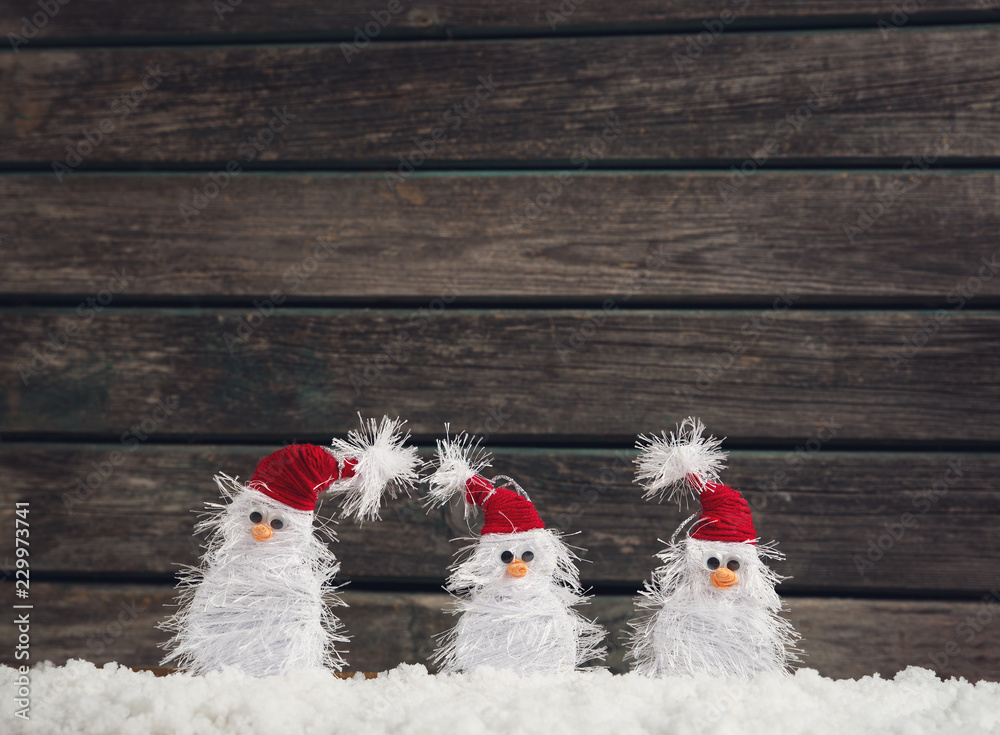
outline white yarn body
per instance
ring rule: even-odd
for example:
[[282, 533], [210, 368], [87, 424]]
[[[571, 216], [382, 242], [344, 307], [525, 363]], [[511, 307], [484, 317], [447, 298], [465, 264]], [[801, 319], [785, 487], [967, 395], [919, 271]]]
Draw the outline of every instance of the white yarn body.
[[[717, 677], [737, 677], [747, 679], [765, 671], [786, 671], [799, 658], [795, 644], [799, 638], [789, 621], [779, 616], [783, 603], [774, 588], [780, 578], [763, 563], [761, 556], [780, 558], [780, 553], [770, 547], [743, 543], [724, 543], [688, 538], [665, 549], [657, 557], [664, 562], [636, 599], [637, 608], [646, 613], [631, 624], [634, 629], [629, 657], [635, 661], [634, 671], [654, 677], [706, 674]], [[716, 556], [724, 567], [732, 558], [740, 562], [736, 586], [718, 590], [710, 581], [711, 571], [704, 563], [709, 556]]]
[[[183, 569], [179, 583], [178, 612], [158, 627], [173, 633], [163, 665], [173, 663], [197, 675], [231, 666], [257, 677], [278, 675], [297, 670], [319, 668], [341, 669], [345, 664], [337, 645], [346, 643], [341, 624], [329, 607], [345, 605], [330, 586], [340, 566], [325, 542], [336, 539], [328, 525], [314, 525], [314, 511], [295, 510], [221, 473], [215, 479], [228, 505], [210, 504], [208, 517], [197, 525], [196, 532], [209, 532], [209, 542], [200, 566]], [[321, 495], [343, 495], [342, 515], [377, 520], [382, 496], [410, 490], [416, 478], [420, 462], [415, 448], [402, 446], [409, 435], [401, 432], [403, 421], [384, 418], [379, 422], [362, 420], [361, 430], [349, 432], [347, 440], [335, 439], [330, 452], [343, 468], [348, 460], [354, 460], [354, 475], [314, 489]], [[255, 525], [272, 529], [277, 518], [282, 523], [269, 537], [259, 541], [252, 531]], [[253, 513], [260, 513], [261, 518], [251, 521]]]
[[[470, 556], [454, 566], [446, 588], [456, 596], [455, 613], [460, 615], [457, 625], [441, 637], [441, 645], [433, 659], [444, 672], [470, 671], [483, 666], [516, 671], [520, 674], [548, 674], [579, 669], [589, 661], [603, 657], [605, 652], [601, 644], [606, 632], [601, 627], [579, 614], [573, 607], [588, 602], [579, 585], [579, 576], [573, 553], [554, 532], [546, 529], [536, 529], [522, 533], [485, 535], [472, 547]], [[525, 577], [515, 578], [506, 573], [507, 565], [498, 558], [506, 549], [520, 557], [526, 548], [535, 553]]]
[[[256, 677], [279, 675], [300, 669], [329, 668], [339, 670], [345, 665], [337, 646], [346, 642], [339, 620], [330, 610], [330, 605], [344, 605], [329, 586], [339, 570], [337, 559], [315, 532], [312, 512], [294, 510], [223, 475], [215, 478], [224, 495], [233, 499], [228, 505], [210, 504], [210, 516], [199, 523], [197, 531], [210, 531], [208, 547], [200, 567], [188, 567], [181, 576], [178, 612], [159, 626], [175, 634], [165, 646], [170, 652], [162, 661], [198, 675], [231, 666]], [[255, 511], [262, 513], [266, 522], [279, 516], [286, 525], [264, 541], [255, 540], [249, 515]], [[332, 530], [317, 527], [332, 539]]]

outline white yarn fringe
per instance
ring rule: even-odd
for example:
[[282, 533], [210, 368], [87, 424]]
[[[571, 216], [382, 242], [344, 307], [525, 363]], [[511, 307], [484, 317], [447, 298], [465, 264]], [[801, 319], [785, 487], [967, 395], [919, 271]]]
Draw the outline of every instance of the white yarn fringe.
[[353, 516], [359, 520], [375, 520], [379, 518], [379, 509], [384, 493], [393, 498], [401, 491], [408, 492], [417, 481], [420, 463], [416, 448], [403, 446], [410, 433], [400, 433], [405, 421], [383, 417], [379, 424], [374, 419], [362, 420], [362, 429], [349, 431], [347, 440], [335, 438], [330, 451], [342, 464], [345, 459], [357, 459], [353, 477], [337, 481], [328, 489], [327, 494], [343, 494], [342, 516]]
[[[800, 660], [796, 646], [799, 636], [789, 621], [779, 615], [784, 606], [774, 587], [781, 579], [760, 558], [781, 559], [782, 555], [773, 546], [703, 541], [689, 537], [657, 554], [662, 563], [636, 599], [636, 608], [645, 613], [629, 624], [634, 630], [630, 637], [628, 658], [635, 662], [633, 670], [651, 677], [675, 676], [705, 673], [717, 677], [736, 677], [747, 679], [766, 671], [787, 671]], [[710, 581], [704, 558], [713, 551], [723, 556], [738, 554], [741, 560], [738, 585], [724, 590], [716, 589]]]
[[719, 483], [719, 472], [725, 468], [727, 453], [720, 449], [722, 440], [711, 436], [707, 438], [702, 436], [705, 427], [699, 419], [688, 417], [668, 436], [665, 431], [658, 435], [639, 435], [635, 447], [641, 450], [635, 461], [637, 467], [636, 481], [645, 488], [644, 500], [656, 499], [661, 500], [665, 495], [670, 502], [692, 493], [697, 494], [708, 483]]
[[[437, 441], [436, 469], [428, 479], [429, 489], [427, 497], [428, 503], [435, 506], [446, 504], [456, 494], [465, 499], [466, 482], [486, 468], [491, 466], [492, 455], [480, 446], [481, 440], [463, 432], [452, 438]], [[473, 506], [463, 502], [467, 519]], [[445, 424], [446, 434], [451, 426]]]
[[[345, 663], [337, 646], [347, 642], [338, 619], [329, 607], [345, 605], [330, 586], [340, 567], [334, 555], [314, 531], [333, 541], [333, 531], [325, 526], [314, 526], [312, 512], [293, 510], [222, 473], [215, 478], [223, 497], [231, 501], [227, 504], [208, 503], [206, 517], [196, 525], [196, 533], [209, 532], [208, 546], [199, 567], [185, 567], [178, 585], [178, 612], [157, 627], [174, 635], [163, 647], [169, 652], [160, 665], [175, 665], [197, 675], [231, 666], [255, 677], [278, 675], [301, 669], [322, 668], [340, 670]], [[267, 541], [258, 543], [252, 536], [249, 515], [256, 510], [268, 518], [280, 513], [286, 525]]]
[[[461, 552], [467, 555], [454, 564], [446, 587], [456, 598], [452, 613], [460, 616], [457, 625], [439, 637], [440, 646], [431, 660], [444, 672], [470, 671], [480, 667], [514, 670], [520, 674], [549, 674], [580, 669], [588, 662], [604, 658], [606, 651], [601, 644], [606, 634], [603, 628], [574, 610], [574, 606], [590, 602], [580, 587], [576, 556], [554, 531], [547, 529], [512, 534], [489, 534]], [[517, 553], [521, 547], [531, 548], [535, 556], [525, 577], [517, 579], [505, 574], [507, 565], [498, 559], [504, 549]]]

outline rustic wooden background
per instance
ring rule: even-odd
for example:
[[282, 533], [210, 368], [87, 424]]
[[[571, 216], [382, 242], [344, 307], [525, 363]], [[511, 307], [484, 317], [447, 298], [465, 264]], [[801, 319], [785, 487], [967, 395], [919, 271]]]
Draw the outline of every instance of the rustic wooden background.
[[[812, 667], [829, 676], [890, 675], [911, 663], [974, 679], [1000, 679], [1000, 545], [1000, 277], [1000, 4], [989, 0], [926, 0], [910, 15], [888, 0], [437, 2], [82, 2], [0, 1], [0, 22], [9, 44], [0, 54], [0, 538], [5, 600], [13, 599], [13, 503], [31, 502], [32, 658], [156, 665], [176, 565], [198, 560], [193, 511], [215, 497], [214, 472], [250, 476], [259, 458], [290, 440], [323, 443], [355, 426], [355, 414], [405, 416], [425, 450], [445, 423], [487, 435], [499, 472], [519, 478], [550, 525], [579, 533], [595, 614], [612, 629], [612, 666], [623, 671], [620, 633], [654, 554], [684, 515], [672, 507], [642, 502], [630, 470], [633, 437], [699, 414], [733, 453], [727, 480], [749, 495], [762, 537], [777, 539], [788, 556], [782, 588]], [[339, 527], [353, 667], [371, 671], [427, 659], [435, 634], [449, 625], [440, 585], [465, 524], [455, 511], [426, 512], [416, 499], [400, 499], [374, 525]], [[14, 628], [0, 625], [0, 661], [13, 663]], [[402, 157], [417, 165], [392, 185]]]

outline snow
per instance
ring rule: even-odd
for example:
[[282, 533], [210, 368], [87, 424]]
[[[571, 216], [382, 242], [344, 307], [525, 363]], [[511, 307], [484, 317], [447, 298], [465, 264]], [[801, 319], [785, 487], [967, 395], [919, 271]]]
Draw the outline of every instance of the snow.
[[31, 722], [13, 717], [15, 669], [0, 666], [0, 733], [111, 733], [152, 735], [170, 733], [269, 735], [290, 733], [417, 734], [543, 733], [549, 735], [660, 733], [694, 734], [875, 733], [971, 735], [1000, 732], [1000, 683], [940, 680], [927, 669], [911, 667], [887, 681], [877, 676], [855, 680], [830, 680], [807, 668], [792, 675], [764, 674], [749, 682], [702, 677], [652, 679], [633, 674], [613, 675], [605, 670], [520, 678], [511, 672], [482, 669], [470, 674], [430, 675], [422, 665], [402, 665], [369, 681], [360, 675], [346, 681], [319, 670], [256, 680], [232, 669], [199, 677], [182, 674], [159, 678], [112, 664], [99, 668], [88, 662], [73, 659], [61, 668], [46, 663], [30, 671]]

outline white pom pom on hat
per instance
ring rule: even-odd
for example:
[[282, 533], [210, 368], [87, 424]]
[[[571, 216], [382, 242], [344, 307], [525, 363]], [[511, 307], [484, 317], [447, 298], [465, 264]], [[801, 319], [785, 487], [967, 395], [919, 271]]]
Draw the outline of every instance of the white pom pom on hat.
[[636, 479], [646, 490], [644, 497], [648, 499], [666, 497], [671, 500], [681, 498], [689, 493], [698, 495], [702, 511], [690, 534], [692, 538], [709, 541], [745, 543], [756, 543], [757, 535], [753, 524], [749, 505], [740, 492], [720, 482], [719, 473], [724, 468], [727, 453], [720, 449], [722, 440], [712, 436], [704, 437], [704, 424], [696, 417], [688, 417], [677, 426], [675, 433], [646, 436], [641, 434], [635, 446], [641, 450], [635, 461], [637, 468]]
[[[438, 467], [428, 479], [430, 485], [429, 500], [433, 505], [441, 505], [459, 493], [463, 494], [467, 509], [472, 506], [480, 506], [486, 519], [480, 535], [518, 533], [545, 527], [532, 502], [524, 495], [508, 487], [497, 486], [479, 473], [486, 467], [491, 466], [491, 455], [480, 447], [479, 441], [464, 432], [455, 437], [437, 441]], [[450, 429], [446, 423], [446, 432]]]

